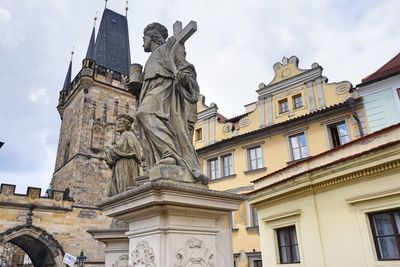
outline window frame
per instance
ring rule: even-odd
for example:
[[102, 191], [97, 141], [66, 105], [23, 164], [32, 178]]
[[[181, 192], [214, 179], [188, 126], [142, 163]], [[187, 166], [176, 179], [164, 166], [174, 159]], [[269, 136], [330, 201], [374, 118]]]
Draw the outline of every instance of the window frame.
[[[278, 101], [279, 113], [279, 114], [283, 114], [284, 113], [289, 112], [289, 107], [288, 98], [284, 98]], [[282, 109], [283, 105], [282, 107], [282, 103], [286, 103], [285, 108], [285, 110]]]
[[195, 142], [198, 142], [203, 140], [203, 130], [200, 126], [199, 128], [195, 129], [195, 134], [194, 132], [195, 138]]
[[[248, 171], [252, 171], [264, 168], [265, 167], [264, 160], [262, 144], [255, 144], [255, 145], [247, 147], [246, 147], [247, 165], [248, 165], [247, 168]], [[256, 167], [254, 168], [252, 168], [252, 161], [253, 161], [251, 157], [251, 150], [254, 150], [255, 149], [256, 160], [255, 158]], [[260, 157], [257, 157], [257, 151], [258, 147], [260, 150]], [[261, 160], [261, 164], [259, 166], [258, 160]]]
[[[306, 158], [310, 156], [310, 152], [309, 150], [307, 136], [306, 131], [303, 131], [293, 134], [287, 136], [289, 149], [290, 160], [292, 161], [301, 160]], [[307, 151], [307, 155], [302, 156], [302, 152], [301, 150], [302, 146], [299, 146], [295, 149], [299, 149], [300, 157], [301, 158], [295, 158], [294, 153], [294, 149], [292, 145], [292, 138], [297, 137], [302, 135], [304, 135], [305, 143], [305, 147]], [[301, 145], [300, 144], [299, 140], [297, 140], [299, 145]]]
[[[293, 109], [298, 109], [303, 107], [304, 106], [303, 103], [303, 98], [301, 93], [297, 94], [296, 94], [292, 96], [292, 99]], [[298, 107], [296, 104], [296, 98], [298, 98], [301, 100], [299, 101], [300, 105]]]
[[[351, 142], [351, 138], [349, 128], [345, 119], [341, 120], [339, 120], [335, 122], [328, 124], [326, 124], [326, 128], [328, 136], [330, 148], [335, 148], [343, 145], [347, 143]], [[348, 141], [345, 143], [342, 142], [340, 134], [340, 130], [338, 128], [339, 125], [342, 125], [343, 123], [346, 128], [346, 129]], [[338, 137], [339, 142], [340, 144], [336, 146], [335, 145], [332, 134], [332, 128], [335, 127]]]
[[[394, 213], [397, 212], [400, 214], [400, 208], [396, 208], [398, 209], [385, 210], [369, 213], [368, 214], [367, 213], [369, 222], [376, 254], [378, 261], [399, 261], [400, 259], [400, 223], [399, 221], [399, 226], [397, 225], [395, 220]], [[384, 258], [381, 254], [380, 244], [378, 240], [380, 238], [384, 237], [388, 237], [390, 236], [394, 236], [396, 245], [397, 245], [398, 258]], [[393, 235], [378, 235], [377, 232], [374, 222], [373, 217], [380, 214], [390, 214], [391, 227], [393, 231]]]
[[[228, 153], [220, 156], [221, 162], [221, 178], [224, 177], [232, 176], [234, 173], [234, 166], [233, 157], [233, 153]], [[228, 159], [228, 166], [227, 164], [228, 169], [228, 173], [226, 173], [225, 166], [225, 159]], [[229, 163], [230, 161], [230, 165]]]
[[[283, 227], [274, 229], [276, 234], [277, 241], [277, 245], [279, 257], [279, 264], [297, 264], [301, 262], [299, 245], [299, 241], [297, 236], [296, 225], [292, 224], [294, 225], [290, 225]], [[281, 244], [280, 231], [285, 231], [283, 230], [288, 230], [289, 232], [289, 236], [288, 234], [289, 240], [289, 245], [283, 245]], [[281, 248], [283, 248], [284, 247], [289, 247], [290, 249], [290, 261], [284, 262], [283, 260]], [[297, 247], [297, 249], [298, 261], [295, 261], [293, 255], [293, 250], [292, 252], [293, 247]], [[292, 243], [291, 236], [292, 232], [290, 231], [293, 230], [296, 237], [296, 243]]]
[[[207, 160], [207, 173], [211, 181], [212, 180], [218, 179], [220, 178], [219, 159], [218, 157], [214, 157], [212, 158]], [[214, 166], [215, 166], [213, 171], [211, 168], [212, 164], [210, 163], [215, 162]], [[212, 176], [212, 172], [215, 176], [215, 177]]]
[[[222, 178], [234, 176], [234, 150], [229, 150], [222, 153], [216, 155], [216, 154], [213, 155], [204, 159], [206, 162], [205, 166], [206, 164], [205, 172], [209, 177], [211, 181]], [[225, 172], [224, 159], [230, 157], [231, 159], [231, 165], [227, 165], [229, 166], [229, 173], [227, 176]], [[217, 171], [215, 171], [215, 178], [212, 178], [211, 173], [211, 167], [210, 162], [212, 161], [216, 161]]]

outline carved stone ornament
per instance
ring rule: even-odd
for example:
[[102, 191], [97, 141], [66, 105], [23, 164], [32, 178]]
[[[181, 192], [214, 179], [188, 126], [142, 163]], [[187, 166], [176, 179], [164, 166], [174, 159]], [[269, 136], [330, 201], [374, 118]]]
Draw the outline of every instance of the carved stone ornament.
[[128, 254], [123, 254], [125, 255], [121, 255], [112, 265], [112, 267], [128, 267], [128, 261], [129, 257]]
[[131, 257], [129, 267], [156, 267], [156, 265], [154, 262], [154, 250], [150, 247], [146, 241], [141, 241], [131, 253]]
[[232, 131], [233, 129], [233, 124], [229, 122], [228, 123], [224, 123], [226, 124], [224, 125], [222, 130], [223, 130], [224, 133], [227, 133]]
[[348, 93], [351, 87], [351, 84], [348, 82], [342, 82], [338, 84], [336, 88], [336, 92], [338, 95], [342, 95], [343, 94]]
[[241, 119], [240, 118], [239, 125], [241, 128], [248, 126], [249, 124], [250, 126], [250, 119], [249, 117], [245, 117]]
[[195, 238], [192, 238], [187, 241], [185, 246], [178, 251], [176, 255], [176, 260], [175, 267], [208, 267], [215, 266], [214, 261], [214, 255], [209, 249], [205, 247], [203, 241]]

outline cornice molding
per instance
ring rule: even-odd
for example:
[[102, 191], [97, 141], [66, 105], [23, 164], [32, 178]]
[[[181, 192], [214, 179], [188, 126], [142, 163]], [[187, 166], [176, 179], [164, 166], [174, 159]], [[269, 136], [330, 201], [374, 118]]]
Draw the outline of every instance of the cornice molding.
[[[250, 201], [253, 204], [262, 205], [275, 204], [282, 201], [296, 199], [300, 197], [323, 192], [328, 191], [334, 188], [350, 183], [366, 179], [372, 178], [378, 174], [384, 174], [392, 171], [397, 168], [400, 168], [400, 159], [398, 159], [393, 161], [384, 163], [376, 166], [357, 171], [328, 180], [313, 184], [300, 187], [274, 196], [268, 197], [268, 192], [262, 191], [252, 197]], [[277, 188], [272, 188], [268, 191], [273, 193], [277, 191]], [[285, 182], [288, 183], [294, 184], [292, 180]], [[307, 174], [304, 176], [308, 176], [308, 180], [310, 175]], [[282, 185], [278, 186], [282, 188]], [[299, 178], [303, 181], [304, 179]]]

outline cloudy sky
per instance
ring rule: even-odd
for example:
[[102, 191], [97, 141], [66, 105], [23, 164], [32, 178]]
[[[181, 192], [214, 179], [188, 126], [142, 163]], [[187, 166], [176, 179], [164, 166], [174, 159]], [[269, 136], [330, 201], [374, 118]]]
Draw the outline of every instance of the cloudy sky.
[[[327, 1], [285, 0], [276, 1], [268, 0], [130, 0], [128, 14], [132, 61], [144, 64], [148, 55], [142, 51], [142, 29], [150, 22], [157, 21], [167, 26], [171, 32], [174, 21], [180, 20], [185, 24], [192, 20], [198, 22], [198, 31], [187, 43], [188, 58], [197, 68], [199, 82], [207, 103], [216, 102], [220, 112], [228, 118], [244, 112], [243, 105], [255, 101], [257, 97], [255, 90], [260, 82], [268, 83], [273, 77], [272, 65], [286, 56], [296, 55], [300, 60], [300, 68], [309, 68], [314, 61], [324, 67], [324, 74], [332, 81], [348, 80], [354, 85], [360, 83], [361, 79], [372, 72], [400, 52], [400, 32], [398, 17], [400, 0], [360, 1], [336, 0]], [[17, 192], [24, 193], [27, 186], [47, 188], [53, 174], [60, 124], [60, 119], [56, 109], [58, 93], [63, 84], [72, 47], [76, 47], [73, 64], [73, 76], [78, 72], [88, 44], [95, 14], [100, 18], [104, 8], [104, 0], [0, 0], [0, 140], [6, 143], [0, 150], [0, 183], [17, 184]], [[108, 0], [108, 8], [124, 14], [125, 0]]]

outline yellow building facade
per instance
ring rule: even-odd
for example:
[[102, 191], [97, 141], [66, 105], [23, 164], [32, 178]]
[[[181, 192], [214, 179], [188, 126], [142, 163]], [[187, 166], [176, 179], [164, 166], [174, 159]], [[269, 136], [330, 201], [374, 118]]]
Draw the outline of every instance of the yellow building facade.
[[344, 145], [255, 180], [255, 190], [250, 194], [250, 203], [257, 208], [259, 216], [259, 227], [263, 266], [304, 266], [317, 267], [330, 266], [353, 267], [376, 266], [400, 266], [400, 137], [400, 123], [361, 138]]
[[[335, 147], [342, 145], [358, 138], [366, 133], [367, 126], [364, 121], [364, 114], [360, 100], [351, 98], [350, 90], [353, 86], [348, 82], [328, 83], [327, 78], [322, 75], [323, 68], [316, 63], [312, 64], [311, 69], [300, 69], [298, 57], [293, 56], [273, 65], [275, 74], [271, 82], [267, 84], [261, 83], [257, 89], [258, 97], [256, 101], [245, 106], [245, 113], [236, 117], [229, 119], [218, 113], [218, 106], [213, 103], [206, 105], [204, 96], [198, 103], [198, 119], [194, 133], [194, 141], [203, 171], [211, 178], [210, 187], [212, 189], [242, 194], [250, 192], [254, 189], [252, 181], [298, 162], [309, 158]], [[251, 204], [247, 202], [242, 205], [241, 209], [232, 215], [232, 224], [233, 246], [235, 257], [235, 265], [239, 267], [255, 267], [262, 266], [259, 239], [259, 231], [257, 214]]]

